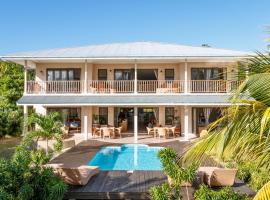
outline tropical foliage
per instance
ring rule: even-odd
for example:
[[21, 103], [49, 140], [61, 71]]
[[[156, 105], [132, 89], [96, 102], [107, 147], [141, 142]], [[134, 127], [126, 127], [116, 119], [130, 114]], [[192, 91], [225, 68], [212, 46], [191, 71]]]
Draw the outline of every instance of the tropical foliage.
[[6, 135], [10, 135], [15, 136], [22, 134], [22, 108], [17, 107], [16, 103], [18, 99], [22, 96], [23, 90], [23, 85], [24, 80], [23, 71], [22, 67], [20, 65], [4, 62], [0, 62], [0, 138]]
[[[242, 174], [244, 179], [249, 179], [250, 183], [254, 189], [258, 189], [269, 180], [270, 164], [270, 90], [270, 59], [269, 54], [267, 55], [258, 53], [253, 58], [249, 59], [245, 63], [240, 65], [238, 69], [238, 77], [244, 80], [231, 99], [233, 105], [227, 109], [225, 116], [213, 123], [210, 128], [208, 135], [197, 142], [187, 151], [182, 160], [187, 163], [193, 160], [197, 160], [201, 161], [209, 159], [210, 157], [215, 159], [221, 163], [233, 162], [237, 165], [240, 163], [249, 163], [251, 160], [255, 165], [249, 170], [246, 165], [247, 170]], [[256, 171], [248, 172], [253, 168], [257, 169]]]
[[63, 143], [63, 133], [62, 129], [61, 129], [63, 125], [61, 121], [60, 116], [58, 113], [54, 112], [46, 115], [40, 115], [42, 114], [33, 113], [30, 117], [29, 115], [28, 122], [30, 124], [35, 124], [36, 128], [32, 131], [29, 132], [25, 137], [23, 142], [25, 146], [29, 146], [34, 139], [37, 143], [40, 139], [46, 140], [46, 153], [48, 156], [49, 150], [49, 143], [48, 145], [49, 140], [54, 139], [55, 139], [54, 147], [54, 151], [59, 151], [62, 149]]
[[255, 200], [266, 200], [270, 199], [270, 191], [269, 193], [270, 189], [270, 181], [262, 187], [256, 195], [254, 199]]
[[196, 171], [198, 167], [198, 165], [194, 163], [187, 167], [186, 168], [180, 165], [177, 161], [178, 161], [178, 157], [176, 151], [171, 148], [165, 148], [161, 150], [160, 150], [158, 154], [159, 159], [160, 159], [162, 164], [163, 170], [168, 177], [169, 181], [160, 186], [156, 186], [151, 188], [150, 192], [152, 200], [171, 199], [180, 199], [182, 198], [181, 191], [181, 186], [186, 186], [193, 183], [195, 179]]
[[212, 190], [205, 185], [203, 184], [204, 185], [200, 185], [199, 189], [195, 191], [194, 195], [195, 199], [196, 200], [248, 200], [249, 198], [245, 195], [240, 194], [234, 191], [232, 188], [228, 187], [223, 188], [217, 191]]
[[0, 159], [0, 199], [7, 200], [12, 200], [16, 199], [21, 200], [31, 200], [35, 199], [46, 200], [53, 200], [62, 199], [64, 194], [66, 190], [66, 186], [64, 182], [59, 178], [54, 175], [52, 169], [41, 167], [44, 163], [48, 162], [49, 157], [46, 156], [43, 152], [39, 150], [37, 151], [29, 150], [21, 146], [17, 148], [17, 149], [13, 157], [9, 160]]

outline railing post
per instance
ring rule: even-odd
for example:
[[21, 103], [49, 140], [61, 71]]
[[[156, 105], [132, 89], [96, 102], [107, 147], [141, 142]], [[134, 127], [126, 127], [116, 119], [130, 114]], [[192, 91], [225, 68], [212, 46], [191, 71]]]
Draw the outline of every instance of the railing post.
[[87, 86], [88, 74], [87, 59], [85, 61], [85, 68], [84, 72], [85, 72], [84, 80], [84, 84], [83, 89], [84, 87], [84, 92], [86, 95], [87, 91]]
[[188, 68], [187, 59], [185, 59], [185, 65], [184, 80], [184, 93], [188, 93]]
[[134, 77], [134, 93], [137, 94], [137, 63], [135, 63]]

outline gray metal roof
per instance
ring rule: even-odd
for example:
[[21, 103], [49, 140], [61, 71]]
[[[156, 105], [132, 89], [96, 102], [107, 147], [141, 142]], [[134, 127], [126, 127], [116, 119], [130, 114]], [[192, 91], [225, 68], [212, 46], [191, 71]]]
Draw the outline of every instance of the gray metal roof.
[[245, 57], [251, 54], [250, 52], [238, 51], [222, 49], [207, 47], [199, 47], [182, 45], [165, 43], [151, 42], [133, 42], [129, 43], [117, 43], [98, 45], [92, 45], [79, 47], [55, 49], [35, 51], [17, 53], [1, 57], [5, 59], [12, 58], [120, 58], [151, 57], [212, 57]]
[[153, 105], [151, 106], [158, 105], [207, 105], [207, 104], [211, 105], [215, 105], [230, 104], [229, 99], [230, 95], [224, 94], [208, 94], [210, 95], [205, 94], [199, 95], [201, 94], [191, 95], [193, 94], [187, 95], [182, 94], [180, 95], [116, 95], [112, 96], [104, 95], [95, 95], [89, 96], [75, 95], [61, 96], [57, 95], [35, 96], [24, 96], [19, 99], [17, 103], [20, 105], [33, 105], [37, 104], [42, 105], [68, 105], [72, 106], [77, 105]]

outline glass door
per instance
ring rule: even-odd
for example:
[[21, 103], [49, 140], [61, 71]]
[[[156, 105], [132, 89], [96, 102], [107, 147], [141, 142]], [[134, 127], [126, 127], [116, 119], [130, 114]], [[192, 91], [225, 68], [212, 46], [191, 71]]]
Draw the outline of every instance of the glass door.
[[157, 125], [158, 121], [159, 110], [160, 109], [151, 107], [152, 108], [138, 108], [138, 129], [139, 133], [142, 132], [146, 132], [146, 127], [153, 127]]

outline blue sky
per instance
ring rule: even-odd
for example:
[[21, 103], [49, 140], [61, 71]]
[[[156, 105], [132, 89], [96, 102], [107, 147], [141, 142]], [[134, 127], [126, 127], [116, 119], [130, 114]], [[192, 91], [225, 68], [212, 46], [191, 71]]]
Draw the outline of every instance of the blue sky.
[[213, 47], [252, 51], [265, 49], [267, 44], [265, 39], [268, 35], [266, 26], [270, 26], [270, 0], [42, 0], [4, 0], [1, 1], [0, 22], [0, 55], [23, 51], [78, 46], [92, 44], [97, 44], [117, 42], [146, 41], [157, 41], [193, 45], [199, 45], [206, 43]]

